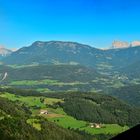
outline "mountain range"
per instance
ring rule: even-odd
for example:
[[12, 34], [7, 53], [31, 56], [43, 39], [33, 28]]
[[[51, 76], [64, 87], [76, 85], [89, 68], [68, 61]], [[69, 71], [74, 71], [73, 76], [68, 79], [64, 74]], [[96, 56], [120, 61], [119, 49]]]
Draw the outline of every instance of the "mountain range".
[[[17, 140], [20, 139], [26, 140], [27, 138], [36, 140], [37, 139], [54, 139], [58, 140], [62, 139], [77, 140], [89, 140], [94, 139], [103, 140], [101, 139], [107, 140], [115, 135], [124, 131], [140, 123], [140, 107], [139, 109], [140, 101], [140, 73], [139, 75], [140, 67], [139, 65], [140, 61], [140, 49], [139, 42], [135, 42], [130, 45], [128, 42], [114, 42], [114, 48], [104, 50], [95, 48], [88, 45], [82, 44], [75, 42], [49, 41], [50, 42], [37, 41], [29, 46], [21, 48], [13, 52], [4, 48], [0, 48], [1, 55], [0, 64], [0, 136], [2, 140], [9, 139]], [[101, 128], [93, 128], [93, 127], [97, 125]], [[45, 110], [45, 115], [40, 113]], [[95, 134], [96, 130], [100, 132]]]
[[76, 65], [78, 64], [90, 67], [93, 67], [97, 69], [102, 69], [104, 70], [105, 68], [114, 70], [116, 69], [125, 67], [136, 62], [140, 60], [140, 48], [139, 46], [135, 47], [131, 47], [122, 49], [113, 49], [103, 50], [92, 47], [87, 45], [81, 44], [74, 42], [51, 41], [48, 42], [36, 41], [31, 45], [27, 47], [20, 48], [20, 49], [12, 53], [8, 56], [2, 59], [3, 64], [7, 64], [10, 65], [12, 64], [19, 65], [48, 64], [67, 64]]
[[[140, 46], [134, 47], [122, 48], [103, 50], [92, 47], [91, 46], [73, 42], [52, 41], [46, 42], [41, 41], [37, 41], [27, 47], [23, 47], [18, 50], [11, 53], [5, 57], [0, 60], [3, 64], [0, 68], [0, 76], [2, 80], [3, 76], [6, 79], [2, 82], [15, 87], [39, 89], [55, 91], [75, 90], [86, 91], [103, 91], [108, 93], [111, 89], [111, 95], [114, 95], [116, 93], [116, 89], [113, 88], [120, 88], [124, 85], [123, 91], [128, 86], [132, 86], [136, 84], [140, 84], [140, 73], [139, 75], [140, 67], [139, 65], [140, 61]], [[137, 94], [132, 95], [129, 97], [136, 98]], [[37, 80], [34, 84], [32, 80]], [[9, 65], [11, 67], [3, 66], [5, 65]], [[30, 80], [29, 84], [26, 80]], [[49, 81], [43, 81], [47, 79]], [[129, 92], [126, 93], [129, 94]], [[117, 96], [122, 97], [123, 96]]]
[[8, 57], [2, 60], [6, 64], [21, 64], [19, 65], [28, 64], [81, 64], [85, 65], [86, 64], [90, 66], [91, 64], [92, 66], [92, 61], [95, 61], [97, 56], [102, 55], [102, 51], [101, 50], [90, 47], [90, 46], [72, 42], [67, 42], [55, 41], [45, 42], [37, 41], [32, 44], [32, 45], [28, 47], [24, 47], [14, 52]]

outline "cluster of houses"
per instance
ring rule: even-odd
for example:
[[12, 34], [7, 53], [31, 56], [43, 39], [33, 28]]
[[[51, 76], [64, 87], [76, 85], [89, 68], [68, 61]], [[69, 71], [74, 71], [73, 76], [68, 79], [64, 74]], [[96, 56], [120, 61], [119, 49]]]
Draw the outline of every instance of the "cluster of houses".
[[101, 128], [103, 126], [101, 124], [95, 123], [90, 123], [90, 127], [93, 128]]

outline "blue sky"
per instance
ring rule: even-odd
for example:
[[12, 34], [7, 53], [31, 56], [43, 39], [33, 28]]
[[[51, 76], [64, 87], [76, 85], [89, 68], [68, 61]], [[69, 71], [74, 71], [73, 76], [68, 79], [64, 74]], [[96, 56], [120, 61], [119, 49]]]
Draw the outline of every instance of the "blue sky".
[[94, 47], [101, 48], [110, 47], [113, 40], [118, 40], [127, 41], [140, 40], [140, 7], [139, 9], [140, 1], [138, 0], [0, 0], [0, 44], [1, 44], [9, 48], [17, 48], [29, 45], [37, 40], [47, 41], [51, 40], [74, 41], [82, 43], [91, 45]]

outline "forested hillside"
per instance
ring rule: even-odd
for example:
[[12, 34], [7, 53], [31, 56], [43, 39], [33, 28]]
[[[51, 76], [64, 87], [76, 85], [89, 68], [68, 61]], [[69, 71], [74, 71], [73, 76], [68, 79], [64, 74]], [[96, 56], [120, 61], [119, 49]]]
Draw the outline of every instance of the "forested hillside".
[[47, 65], [31, 66], [25, 67], [27, 66], [19, 67], [14, 67], [14, 68], [9, 66], [1, 65], [0, 70], [1, 75], [0, 76], [1, 80], [3, 78], [5, 74], [7, 74], [6, 78], [0, 83], [4, 86], [8, 86], [25, 89], [35, 89], [37, 90], [46, 92], [47, 91], [69, 91], [67, 90], [76, 91], [90, 91], [107, 89], [107, 86], [113, 86], [116, 82], [116, 84], [120, 82], [118, 81], [114, 81], [112, 78], [105, 75], [101, 74], [96, 70], [95, 69], [79, 65]]
[[106, 123], [116, 123], [122, 125], [124, 125], [135, 126], [135, 125], [140, 123], [140, 118], [139, 120], [140, 114], [140, 109], [138, 109], [134, 107], [132, 107], [110, 96], [108, 96], [97, 94], [88, 94], [90, 95], [84, 94], [77, 94], [79, 93], [72, 95], [67, 97], [62, 105], [63, 109], [69, 114], [73, 116], [78, 119], [85, 120], [92, 122], [96, 122], [101, 123], [101, 122]]
[[[91, 140], [98, 139], [96, 140], [108, 139], [115, 135], [128, 129], [140, 123], [139, 92], [140, 79], [139, 76], [139, 61], [140, 47], [132, 47], [121, 49], [100, 50], [89, 46], [73, 42], [58, 42], [60, 41], [43, 42], [37, 41], [28, 47], [24, 47], [14, 52], [9, 56], [2, 59], [0, 67], [0, 82], [1, 86], [0, 91], [0, 133], [2, 140], [10, 139], [12, 140], [25, 139], [38, 140], [52, 139], [61, 140], [59, 139], [68, 140]], [[42, 110], [46, 110], [46, 114], [40, 115]], [[96, 129], [96, 124], [101, 129]], [[115, 96], [115, 98], [110, 96]]]
[[132, 105], [135, 106], [139, 107], [140, 105], [140, 84], [135, 84], [137, 85], [131, 84], [133, 85], [126, 86], [116, 89], [111, 92], [111, 95], [114, 96], [118, 97], [118, 98], [123, 100]]
[[[16, 103], [0, 97], [0, 139], [3, 140], [20, 140], [18, 139], [27, 140], [54, 140], [52, 139], [61, 140], [85, 140], [84, 136], [81, 136], [81, 135], [71, 131], [67, 129], [62, 129], [64, 128], [59, 127], [53, 123], [49, 122], [45, 119], [41, 117], [32, 117], [30, 112], [27, 107], [23, 105], [19, 106], [20, 105]], [[35, 124], [39, 127], [36, 128], [29, 124], [28, 121], [29, 119], [33, 120], [33, 124]]]

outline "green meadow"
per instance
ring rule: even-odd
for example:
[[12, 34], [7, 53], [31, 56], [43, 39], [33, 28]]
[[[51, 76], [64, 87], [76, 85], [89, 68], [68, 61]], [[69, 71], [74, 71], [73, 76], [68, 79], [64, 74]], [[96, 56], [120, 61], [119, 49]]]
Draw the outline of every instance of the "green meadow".
[[8, 100], [17, 101], [21, 101], [21, 102], [26, 104], [28, 106], [38, 106], [42, 108], [45, 108], [47, 106], [45, 104], [40, 102], [40, 97], [28, 96], [28, 97], [13, 95], [15, 94], [6, 93], [5, 94], [1, 94], [0, 96], [3, 97], [10, 99]]
[[46, 79], [44, 80], [27, 80], [17, 81], [13, 81], [8, 85], [13, 86], [19, 86], [23, 85], [28, 86], [43, 85], [56, 85], [60, 86], [67, 85], [73, 86], [74, 85], [79, 85], [86, 84], [88, 83], [79, 82], [77, 81], [68, 83], [66, 82], [67, 83], [57, 81], [57, 80]]
[[[64, 102], [62, 99], [52, 98], [41, 97], [27, 96], [26, 97], [22, 96], [18, 96], [13, 94], [7, 93], [2, 93], [4, 94], [0, 94], [1, 97], [7, 98], [10, 100], [15, 101], [19, 101], [22, 103], [23, 103], [29, 107], [38, 106], [40, 107], [40, 109], [31, 109], [32, 112], [34, 116], [38, 115], [46, 118], [51, 122], [53, 122], [62, 127], [70, 129], [78, 129], [86, 132], [93, 135], [96, 134], [117, 134], [124, 131], [128, 129], [127, 125], [123, 127], [117, 124], [101, 124], [104, 126], [100, 128], [91, 128], [90, 123], [90, 122], [83, 121], [75, 119], [75, 118], [68, 115], [67, 115], [61, 107], [59, 107], [55, 109], [50, 107], [50, 105], [52, 105], [58, 102]], [[31, 119], [27, 120], [28, 125], [29, 124], [36, 128], [36, 129], [41, 130], [41, 127], [39, 121], [34, 119]], [[42, 109], [48, 110], [49, 114], [45, 115], [46, 114], [42, 115], [41, 116], [40, 111]], [[43, 103], [42, 101], [41, 103], [41, 99], [44, 99]]]

